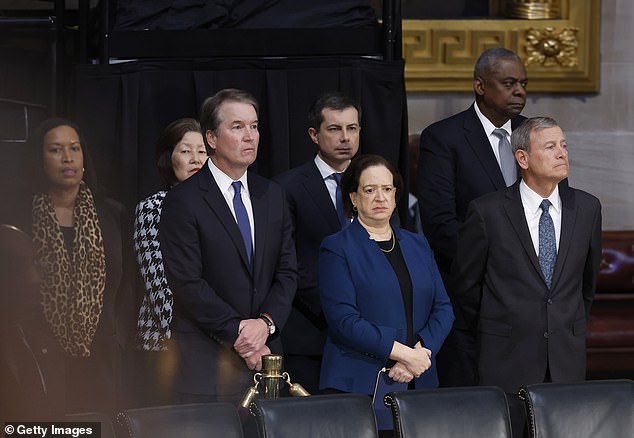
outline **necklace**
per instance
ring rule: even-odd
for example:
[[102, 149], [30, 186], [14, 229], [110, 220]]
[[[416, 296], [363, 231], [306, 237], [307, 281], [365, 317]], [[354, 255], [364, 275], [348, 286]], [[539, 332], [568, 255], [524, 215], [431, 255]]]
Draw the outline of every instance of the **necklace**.
[[386, 250], [385, 250], [379, 246], [379, 248], [382, 252], [387, 253], [389, 253], [393, 251], [395, 247], [395, 238], [393, 230], [391, 236], [392, 245], [390, 249]]

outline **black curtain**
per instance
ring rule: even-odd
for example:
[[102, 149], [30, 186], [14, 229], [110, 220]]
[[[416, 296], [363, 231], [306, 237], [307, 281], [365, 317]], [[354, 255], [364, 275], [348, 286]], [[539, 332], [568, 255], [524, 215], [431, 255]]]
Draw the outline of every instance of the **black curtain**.
[[376, 24], [376, 19], [374, 11], [368, 0], [180, 0], [110, 0], [113, 28], [117, 30], [133, 30], [140, 31], [148, 29], [176, 30], [183, 29], [252, 28], [322, 28], [343, 26], [348, 27], [364, 26]]
[[362, 109], [361, 153], [374, 153], [382, 155], [399, 168], [404, 178], [408, 181], [407, 148], [408, 140], [406, 99], [402, 60], [391, 62], [367, 58], [340, 58], [336, 58], [181, 61], [144, 61], [107, 65], [82, 65], [74, 68], [75, 88], [70, 107], [70, 116], [80, 125], [96, 163], [99, 181], [111, 195], [132, 210], [138, 201], [160, 189], [155, 162], [155, 144], [161, 130], [172, 120], [183, 117], [196, 117], [203, 100], [220, 89], [229, 87], [249, 90], [260, 102], [260, 146], [254, 170], [267, 178], [305, 162], [314, 156], [315, 148], [308, 136], [306, 117], [309, 106], [320, 93], [330, 90], [339, 90], [349, 94], [360, 102]]

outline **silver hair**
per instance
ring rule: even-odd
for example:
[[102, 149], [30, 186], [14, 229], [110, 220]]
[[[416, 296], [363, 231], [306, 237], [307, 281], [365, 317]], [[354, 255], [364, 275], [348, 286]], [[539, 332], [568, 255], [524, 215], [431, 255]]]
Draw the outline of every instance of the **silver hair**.
[[518, 150], [524, 150], [530, 153], [531, 132], [554, 127], [559, 127], [558, 123], [553, 118], [547, 117], [534, 117], [526, 119], [519, 127], [512, 131], [511, 140], [511, 145], [514, 154]]

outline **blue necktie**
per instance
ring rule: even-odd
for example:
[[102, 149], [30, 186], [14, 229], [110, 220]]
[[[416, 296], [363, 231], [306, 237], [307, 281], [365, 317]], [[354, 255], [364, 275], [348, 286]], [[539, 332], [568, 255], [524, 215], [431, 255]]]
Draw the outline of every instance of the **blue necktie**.
[[238, 226], [243, 238], [248, 260], [251, 261], [252, 253], [252, 241], [250, 224], [247, 212], [241, 197], [241, 190], [242, 184], [240, 181], [236, 181], [232, 183], [234, 190], [233, 205]]
[[556, 261], [557, 253], [555, 231], [553, 221], [549, 213], [549, 208], [551, 204], [549, 200], [545, 199], [539, 204], [542, 211], [539, 222], [539, 263], [549, 289], [551, 286], [553, 273]]
[[507, 138], [507, 133], [505, 129], [498, 128], [493, 131], [493, 134], [499, 138], [499, 142], [498, 146], [500, 159], [500, 166], [506, 185], [511, 186], [517, 179], [517, 167], [515, 157], [512, 151], [512, 147]]
[[335, 196], [336, 200], [336, 209], [342, 228], [346, 227], [350, 224], [350, 220], [347, 217], [344, 210], [342, 199], [342, 195], [340, 183], [342, 174], [337, 172], [332, 174], [332, 177], [337, 183]]

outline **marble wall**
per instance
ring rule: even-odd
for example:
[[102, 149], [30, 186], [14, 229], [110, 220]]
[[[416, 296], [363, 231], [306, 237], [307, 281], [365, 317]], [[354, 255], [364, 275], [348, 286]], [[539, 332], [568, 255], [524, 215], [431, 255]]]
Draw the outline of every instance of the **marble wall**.
[[[600, 199], [603, 206], [603, 228], [607, 230], [634, 229], [634, 3], [630, 0], [603, 0], [601, 24], [601, 87], [599, 93], [571, 95], [530, 94], [523, 114], [527, 116], [547, 115], [553, 117], [560, 123], [567, 135], [571, 161], [570, 182], [572, 186], [588, 191]], [[408, 97], [409, 133], [418, 133], [429, 124], [468, 107], [473, 101], [472, 94], [411, 93]]]

